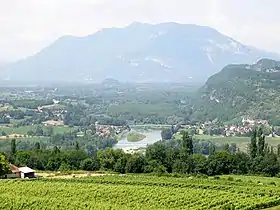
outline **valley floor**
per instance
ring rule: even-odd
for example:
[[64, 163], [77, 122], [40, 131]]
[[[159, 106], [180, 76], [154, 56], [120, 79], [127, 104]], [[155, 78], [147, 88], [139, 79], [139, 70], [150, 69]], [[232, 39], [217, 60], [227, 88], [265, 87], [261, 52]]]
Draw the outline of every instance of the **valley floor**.
[[59, 179], [10, 180], [2, 180], [0, 187], [0, 209], [87, 209], [150, 209], [154, 210], [161, 209], [263, 209], [280, 205], [280, 180], [276, 178], [270, 178], [246, 176], [227, 176], [198, 178], [194, 177], [177, 178], [173, 177], [162, 177], [146, 175], [113, 175], [108, 176], [83, 178]]

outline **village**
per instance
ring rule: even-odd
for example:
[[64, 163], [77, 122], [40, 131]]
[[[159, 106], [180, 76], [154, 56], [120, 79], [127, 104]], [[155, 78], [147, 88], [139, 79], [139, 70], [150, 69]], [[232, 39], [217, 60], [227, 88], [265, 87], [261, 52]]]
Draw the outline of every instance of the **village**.
[[240, 124], [227, 124], [227, 125], [216, 123], [218, 122], [206, 122], [201, 124], [193, 125], [183, 125], [182, 127], [189, 129], [195, 129], [194, 133], [198, 135], [221, 135], [226, 137], [243, 136], [250, 136], [251, 133], [255, 126], [260, 126], [264, 127], [265, 135], [272, 137], [272, 136], [277, 137], [280, 133], [278, 127], [274, 127], [270, 125], [269, 124], [267, 120], [258, 119], [256, 120], [252, 120], [243, 118]]
[[269, 124], [267, 120], [254, 120], [244, 119], [243, 117], [242, 121], [242, 125], [229, 125], [225, 127], [225, 136], [235, 136], [239, 135], [242, 136], [250, 134], [255, 126], [261, 126], [268, 127], [271, 131], [269, 135], [274, 135], [272, 128]]

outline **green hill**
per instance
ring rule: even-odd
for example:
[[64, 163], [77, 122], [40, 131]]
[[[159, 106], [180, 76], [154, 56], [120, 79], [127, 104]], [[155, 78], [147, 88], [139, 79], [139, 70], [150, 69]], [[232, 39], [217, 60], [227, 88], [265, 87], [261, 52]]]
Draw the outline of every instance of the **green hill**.
[[199, 120], [211, 120], [218, 119], [224, 121], [240, 120], [244, 117], [248, 117], [254, 119], [264, 119], [268, 120], [272, 123], [276, 124], [280, 124], [280, 111], [279, 107], [280, 101], [280, 62], [267, 59], [263, 59], [252, 65], [241, 64], [243, 65], [229, 65], [224, 68], [218, 73], [209, 78], [206, 83], [198, 92], [194, 117]]

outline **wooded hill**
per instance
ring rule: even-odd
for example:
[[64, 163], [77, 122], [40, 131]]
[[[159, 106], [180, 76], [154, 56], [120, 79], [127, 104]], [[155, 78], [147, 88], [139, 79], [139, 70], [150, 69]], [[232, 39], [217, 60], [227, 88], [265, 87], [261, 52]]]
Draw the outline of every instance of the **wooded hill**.
[[273, 124], [280, 124], [280, 111], [279, 107], [280, 99], [280, 62], [273, 60], [263, 59], [252, 65], [243, 64], [239, 65], [229, 65], [224, 68], [218, 73], [210, 77], [204, 86], [200, 88], [197, 95], [195, 108], [193, 113], [195, 118], [201, 120], [209, 120], [218, 119], [224, 121], [241, 120], [242, 117], [256, 119], [267, 119]]

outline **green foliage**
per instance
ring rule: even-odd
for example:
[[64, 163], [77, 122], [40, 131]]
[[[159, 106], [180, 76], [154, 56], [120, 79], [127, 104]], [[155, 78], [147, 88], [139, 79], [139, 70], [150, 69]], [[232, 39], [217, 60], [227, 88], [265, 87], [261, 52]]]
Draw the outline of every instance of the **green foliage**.
[[230, 152], [229, 144], [227, 142], [224, 146], [224, 150], [228, 152]]
[[216, 153], [216, 149], [214, 144], [211, 144], [209, 150], [209, 155], [215, 155]]
[[[13, 181], [2, 181], [0, 188], [0, 197], [1, 201], [0, 206], [1, 209], [42, 209], [46, 208], [61, 209], [149, 209], [153, 210], [164, 209], [255, 209], [264, 209], [270, 207], [279, 205], [279, 182], [276, 178], [272, 180], [277, 184], [270, 184], [271, 179], [255, 177], [239, 177], [231, 176], [233, 179], [226, 177], [221, 177], [217, 179], [198, 178], [194, 177], [190, 178], [176, 178], [160, 176], [112, 176], [72, 179], [47, 179], [35, 180]], [[243, 182], [235, 182], [234, 179], [241, 179]], [[260, 180], [263, 185], [257, 184], [257, 180]], [[250, 183], [248, 180], [254, 180]], [[15, 194], [20, 196], [21, 197], [14, 196]]]
[[67, 163], [63, 162], [62, 163], [59, 168], [58, 171], [64, 171], [62, 172], [66, 171], [70, 171], [71, 170], [71, 166]]
[[11, 145], [10, 156], [13, 157], [16, 153], [16, 139], [12, 139], [11, 141]]
[[17, 107], [22, 107], [32, 109], [37, 109], [37, 107], [46, 105], [50, 105], [54, 103], [53, 102], [52, 100], [29, 100], [25, 99], [23, 100], [13, 100], [12, 102], [12, 106]]
[[81, 164], [80, 168], [83, 170], [90, 171], [94, 171], [99, 169], [99, 164], [97, 160], [95, 159], [88, 158], [86, 159], [82, 161], [81, 160]]
[[123, 150], [118, 149], [116, 150], [115, 150], [111, 148], [106, 148], [106, 149], [98, 151], [97, 156], [100, 162], [100, 165], [101, 169], [106, 170], [112, 170], [113, 172], [116, 163], [118, 159], [120, 159], [124, 154]]
[[38, 136], [43, 136], [44, 135], [44, 131], [43, 130], [40, 126], [37, 126], [35, 131], [35, 135]]
[[280, 144], [278, 144], [277, 149], [277, 156], [280, 157]]
[[36, 142], [35, 145], [35, 150], [38, 151], [41, 149], [40, 143], [38, 142]]
[[252, 158], [255, 158], [257, 155], [257, 132], [255, 128], [252, 133], [250, 147], [250, 154]]
[[44, 150], [22, 151], [18, 151], [15, 158], [15, 164], [19, 166], [26, 166], [26, 165], [32, 168], [39, 170], [49, 170], [53, 171], [60, 170], [71, 170], [71, 169], [75, 170], [80, 169], [81, 165], [81, 162], [90, 157], [85, 152], [81, 151], [61, 151], [56, 147], [55, 146], [54, 150]]
[[262, 128], [259, 128], [258, 133], [258, 155], [264, 155], [265, 149], [265, 136], [264, 136]]
[[163, 129], [161, 132], [161, 136], [162, 140], [170, 140], [172, 138], [173, 134], [171, 129], [169, 128], [165, 128], [167, 129]]
[[[220, 72], [210, 77], [204, 86], [199, 90], [193, 117], [204, 122], [207, 120], [213, 120], [217, 118], [223, 121], [241, 120], [241, 117], [249, 117], [252, 119], [264, 119], [269, 120], [272, 125], [280, 125], [280, 115], [278, 111], [278, 106], [280, 97], [278, 89], [280, 82], [279, 62], [269, 60], [264, 63], [261, 61], [253, 65], [231, 65], [227, 66]], [[276, 62], [278, 66], [275, 66]]]
[[75, 143], [75, 148], [77, 151], [80, 150], [79, 142], [77, 140]]
[[189, 136], [188, 132], [184, 132], [183, 137], [183, 148], [185, 151], [187, 155], [192, 155], [193, 153], [193, 143], [192, 138], [193, 137]]
[[130, 157], [129, 158], [127, 161], [125, 168], [126, 173], [143, 173], [145, 165], [145, 157], [143, 155], [139, 154], [135, 153], [137, 154], [134, 154]]
[[8, 173], [9, 171], [9, 165], [7, 160], [6, 159], [5, 154], [4, 156], [1, 152], [0, 154], [0, 177]]

